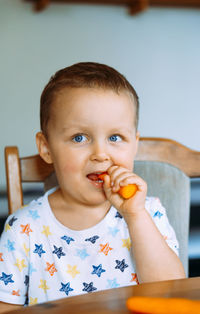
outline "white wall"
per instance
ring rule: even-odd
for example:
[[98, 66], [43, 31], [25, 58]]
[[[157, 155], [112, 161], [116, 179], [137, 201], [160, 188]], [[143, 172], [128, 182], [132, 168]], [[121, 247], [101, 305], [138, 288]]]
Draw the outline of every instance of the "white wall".
[[160, 9], [154, 8], [134, 17], [128, 15], [128, 10], [124, 7], [107, 6], [61, 5], [52, 5], [46, 10], [38, 14], [33, 12], [31, 3], [27, 3], [20, 0], [0, 0], [0, 7], [0, 169], [0, 186], [2, 191], [5, 186], [4, 163], [3, 148], [7, 145], [17, 145], [22, 155], [37, 153], [34, 138], [39, 126], [39, 100], [42, 89], [54, 72], [61, 68], [80, 61], [95, 61], [105, 63], [114, 67], [125, 75], [135, 87], [140, 97], [141, 104], [139, 129], [142, 136], [154, 136], [167, 137], [177, 140], [193, 149], [200, 150], [200, 129], [199, 125], [200, 111], [200, 11], [196, 10], [172, 9]]

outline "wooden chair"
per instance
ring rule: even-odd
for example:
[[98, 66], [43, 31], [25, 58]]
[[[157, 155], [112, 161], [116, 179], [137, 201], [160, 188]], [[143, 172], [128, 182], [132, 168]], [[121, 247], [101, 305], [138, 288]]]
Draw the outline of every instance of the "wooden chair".
[[[140, 139], [138, 152], [136, 158], [134, 170], [137, 173], [147, 182], [148, 186], [149, 195], [158, 196], [167, 210], [167, 214], [170, 222], [175, 229], [180, 246], [180, 257], [184, 265], [185, 270], [187, 275], [188, 269], [188, 255], [187, 250], [188, 246], [189, 226], [190, 200], [190, 178], [200, 177], [200, 152], [192, 150], [173, 140], [161, 138], [146, 138]], [[54, 186], [56, 183], [53, 166], [45, 163], [38, 155], [26, 157], [19, 157], [18, 147], [5, 147], [5, 156], [8, 200], [9, 214], [13, 213], [23, 205], [23, 197], [22, 182], [44, 182], [48, 188]]]

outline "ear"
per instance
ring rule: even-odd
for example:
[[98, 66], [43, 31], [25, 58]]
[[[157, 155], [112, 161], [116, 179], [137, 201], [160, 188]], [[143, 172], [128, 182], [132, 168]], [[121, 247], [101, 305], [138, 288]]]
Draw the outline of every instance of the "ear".
[[48, 142], [45, 136], [42, 132], [38, 132], [36, 135], [36, 142], [39, 154], [44, 161], [49, 164], [53, 163], [50, 152]]

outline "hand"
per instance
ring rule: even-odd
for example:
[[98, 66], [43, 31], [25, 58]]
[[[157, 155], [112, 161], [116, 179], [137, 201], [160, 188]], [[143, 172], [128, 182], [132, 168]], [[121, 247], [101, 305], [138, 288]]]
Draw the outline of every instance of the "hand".
[[[145, 202], [147, 190], [147, 186], [146, 182], [136, 175], [127, 169], [119, 166], [111, 166], [107, 171], [108, 175], [105, 175], [104, 180], [104, 185], [103, 185], [106, 197], [115, 208], [123, 215], [126, 220], [138, 213], [145, 208]], [[122, 186], [126, 186], [129, 184], [136, 184], [138, 188], [136, 193], [131, 198], [127, 199], [122, 198], [118, 193], [118, 192]]]

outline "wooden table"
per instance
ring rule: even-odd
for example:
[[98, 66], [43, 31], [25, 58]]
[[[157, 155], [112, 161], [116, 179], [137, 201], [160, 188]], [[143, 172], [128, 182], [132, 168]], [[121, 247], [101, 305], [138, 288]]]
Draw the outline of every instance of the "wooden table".
[[135, 296], [141, 296], [172, 297], [176, 297], [194, 299], [200, 299], [200, 277], [196, 277], [194, 278], [190, 278], [178, 280], [165, 281], [153, 283], [147, 283], [136, 286], [132, 286], [101, 291], [63, 299], [29, 307], [9, 312], [15, 314], [21, 313], [28, 314], [38, 314], [42, 313], [55, 314], [90, 314], [88, 313], [97, 314], [109, 314], [113, 313], [118, 314], [130, 314], [126, 307], [126, 301], [128, 297]]

